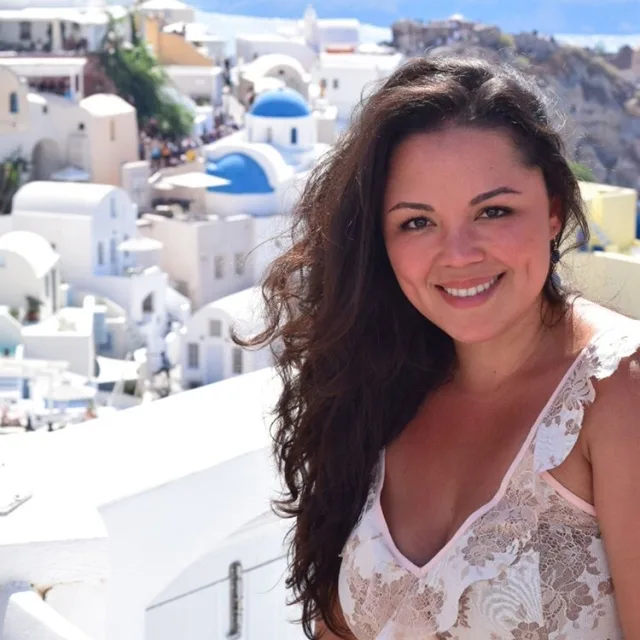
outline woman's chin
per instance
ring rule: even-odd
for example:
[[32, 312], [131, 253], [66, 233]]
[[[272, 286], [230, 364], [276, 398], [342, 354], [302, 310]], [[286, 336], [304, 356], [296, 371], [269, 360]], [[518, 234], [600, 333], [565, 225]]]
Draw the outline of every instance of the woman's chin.
[[504, 334], [504, 327], [496, 326], [472, 327], [463, 327], [457, 326], [441, 327], [451, 338], [456, 343], [462, 345], [471, 345], [489, 342], [498, 338]]

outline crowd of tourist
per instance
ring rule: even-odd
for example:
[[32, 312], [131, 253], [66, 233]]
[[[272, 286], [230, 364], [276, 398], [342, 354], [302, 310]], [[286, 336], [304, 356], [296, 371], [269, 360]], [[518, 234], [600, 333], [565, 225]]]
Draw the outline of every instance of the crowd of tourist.
[[149, 159], [153, 171], [187, 162], [194, 162], [198, 155], [198, 149], [204, 145], [214, 142], [240, 129], [238, 125], [232, 118], [219, 114], [215, 116], [212, 129], [204, 128], [199, 136], [192, 135], [179, 138], [172, 135], [163, 135], [153, 120], [147, 126], [140, 134], [139, 147], [139, 155], [141, 160]]

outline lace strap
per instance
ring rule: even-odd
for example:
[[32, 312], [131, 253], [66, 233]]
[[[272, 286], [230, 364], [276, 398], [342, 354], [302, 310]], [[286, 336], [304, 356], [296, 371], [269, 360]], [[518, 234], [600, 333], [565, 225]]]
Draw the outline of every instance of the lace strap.
[[581, 430], [585, 408], [595, 400], [594, 380], [602, 380], [612, 375], [618, 368], [622, 360], [632, 355], [640, 349], [640, 322], [628, 321], [622, 325], [602, 332], [597, 335], [579, 357], [567, 378], [555, 394], [555, 400], [539, 423], [535, 444], [534, 464], [537, 472], [544, 472], [559, 466], [566, 458], [575, 445]]

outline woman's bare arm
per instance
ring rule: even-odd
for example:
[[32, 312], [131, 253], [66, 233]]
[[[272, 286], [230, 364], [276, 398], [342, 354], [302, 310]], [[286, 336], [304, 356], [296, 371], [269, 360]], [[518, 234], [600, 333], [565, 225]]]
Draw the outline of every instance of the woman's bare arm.
[[318, 622], [315, 628], [315, 632], [317, 640], [358, 640], [351, 634], [344, 636], [339, 636], [334, 634], [326, 628], [323, 622]]
[[[331, 632], [326, 626], [322, 620], [316, 622], [315, 633], [317, 640], [358, 640], [353, 634], [349, 633], [346, 635], [338, 636]], [[339, 602], [336, 602], [335, 609], [336, 616], [341, 623], [346, 628], [348, 628]]]
[[598, 384], [596, 401], [591, 408], [593, 412], [585, 424], [590, 459], [593, 469], [594, 503], [611, 571], [618, 609], [625, 638], [640, 638], [640, 547], [638, 536], [640, 529], [640, 362], [637, 358], [627, 366], [622, 366], [612, 377]]

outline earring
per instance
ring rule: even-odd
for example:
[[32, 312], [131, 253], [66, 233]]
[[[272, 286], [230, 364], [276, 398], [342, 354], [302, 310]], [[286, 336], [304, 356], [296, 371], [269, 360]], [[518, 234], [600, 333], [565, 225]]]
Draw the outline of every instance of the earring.
[[551, 253], [550, 257], [552, 265], [556, 265], [560, 260], [560, 252], [558, 247], [558, 243], [555, 237], [551, 242]]

